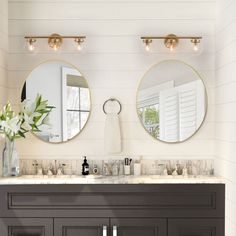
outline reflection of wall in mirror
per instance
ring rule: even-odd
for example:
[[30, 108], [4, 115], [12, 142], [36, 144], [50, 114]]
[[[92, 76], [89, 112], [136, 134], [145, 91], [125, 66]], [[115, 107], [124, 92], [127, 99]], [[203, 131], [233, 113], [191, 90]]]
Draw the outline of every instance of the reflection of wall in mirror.
[[143, 89], [139, 91], [138, 100], [138, 108], [146, 107], [149, 106], [153, 105], [157, 103], [159, 103], [159, 92], [163, 90], [169, 89], [174, 87], [174, 81], [172, 80], [173, 81], [168, 81], [168, 82], [153, 86], [146, 88]]
[[199, 79], [199, 75], [193, 71], [193, 69], [185, 64], [179, 61], [169, 61], [165, 62], [165, 61], [157, 65], [147, 72], [142, 80], [140, 89], [144, 89], [153, 87], [165, 84], [169, 82], [170, 81], [174, 81], [174, 84], [176, 87], [185, 84]]

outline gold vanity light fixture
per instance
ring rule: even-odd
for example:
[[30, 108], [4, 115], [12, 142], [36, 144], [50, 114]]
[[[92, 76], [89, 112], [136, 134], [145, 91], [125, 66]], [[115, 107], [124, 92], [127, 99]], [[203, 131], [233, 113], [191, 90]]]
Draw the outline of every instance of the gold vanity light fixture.
[[27, 41], [28, 45], [28, 49], [31, 51], [33, 51], [35, 48], [35, 44], [38, 38], [39, 39], [48, 39], [48, 43], [49, 47], [55, 50], [56, 51], [60, 48], [63, 43], [63, 40], [66, 39], [74, 39], [76, 46], [79, 51], [82, 50], [82, 44], [85, 40], [86, 36], [62, 36], [56, 33], [53, 34], [48, 36], [25, 36], [25, 38]]
[[180, 41], [181, 40], [190, 40], [190, 41], [193, 45], [193, 49], [194, 51], [198, 51], [199, 49], [199, 45], [201, 41], [202, 37], [200, 36], [177, 36], [174, 34], [170, 34], [166, 36], [142, 36], [141, 39], [142, 39], [145, 46], [146, 51], [150, 51], [150, 47], [153, 40], [164, 40], [164, 44], [171, 52], [174, 51], [175, 47], [176, 49], [178, 45]]

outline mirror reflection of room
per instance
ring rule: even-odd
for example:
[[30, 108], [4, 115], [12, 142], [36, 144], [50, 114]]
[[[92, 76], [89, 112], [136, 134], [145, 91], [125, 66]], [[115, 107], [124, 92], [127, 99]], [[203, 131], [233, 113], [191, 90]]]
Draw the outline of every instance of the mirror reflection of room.
[[82, 74], [74, 67], [66, 63], [59, 61], [49, 61], [40, 65], [31, 72], [26, 81], [22, 93], [22, 100], [27, 99], [32, 100], [37, 94], [41, 94], [54, 108], [49, 117], [49, 125], [42, 125], [41, 132], [35, 133], [39, 138], [45, 141], [54, 143], [65, 142], [71, 139], [81, 132], [89, 117], [90, 111], [90, 93], [88, 85]]
[[178, 61], [171, 60], [160, 63], [153, 67], [146, 73], [141, 82], [138, 92], [137, 108], [139, 117], [144, 127], [147, 131], [150, 134], [155, 138], [167, 142], [179, 142], [184, 141], [191, 137], [200, 127], [204, 119], [206, 111], [206, 94], [203, 82], [196, 71], [185, 63]]

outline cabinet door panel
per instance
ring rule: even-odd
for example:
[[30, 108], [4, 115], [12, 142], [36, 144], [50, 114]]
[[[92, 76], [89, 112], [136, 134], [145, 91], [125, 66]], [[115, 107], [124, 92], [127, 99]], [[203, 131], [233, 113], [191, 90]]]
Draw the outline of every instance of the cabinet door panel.
[[168, 220], [168, 236], [224, 236], [224, 220], [222, 219], [209, 219], [205, 218], [207, 219], [174, 219]]
[[103, 236], [103, 226], [106, 226], [108, 231], [109, 223], [109, 219], [107, 218], [61, 218], [59, 219], [55, 219], [54, 224], [54, 235], [59, 236], [79, 236], [77, 235], [86, 236]]
[[112, 218], [111, 221], [111, 231], [113, 231], [114, 225], [117, 229], [117, 233], [111, 233], [110, 235], [116, 236], [114, 235], [117, 234], [117, 236], [166, 236], [167, 234], [167, 222], [165, 219], [151, 218]]
[[1, 218], [0, 221], [1, 236], [52, 236], [53, 234], [53, 219], [31, 218]]

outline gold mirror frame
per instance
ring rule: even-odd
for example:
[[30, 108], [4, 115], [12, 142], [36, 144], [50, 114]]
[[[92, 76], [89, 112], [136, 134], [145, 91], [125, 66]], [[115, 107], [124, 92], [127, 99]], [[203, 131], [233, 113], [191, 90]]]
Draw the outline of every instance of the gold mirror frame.
[[[194, 67], [187, 63], [181, 60], [171, 59], [167, 60], [164, 60], [154, 64], [146, 71], [139, 82], [136, 94], [136, 112], [140, 122], [145, 131], [155, 140], [159, 141], [163, 143], [170, 144], [177, 144], [185, 142], [192, 138], [195, 134], [197, 134], [200, 129], [205, 121], [206, 119], [207, 114], [208, 110], [208, 97], [206, 87], [206, 85], [201, 75], [200, 74]], [[200, 125], [193, 134], [186, 139], [182, 141], [170, 142], [165, 141], [154, 137], [147, 131], [139, 115], [138, 108], [138, 96], [141, 85], [142, 82], [147, 74], [154, 68], [164, 63], [168, 63], [166, 62], [176, 62], [181, 63], [186, 66], [190, 68], [199, 78], [202, 82], [204, 86], [205, 96], [205, 112], [204, 117]]]
[[[22, 102], [21, 95], [22, 97], [22, 93], [24, 86], [24, 85], [29, 77], [35, 69], [39, 67], [41, 65], [45, 64], [49, 62], [56, 62], [56, 61], [67, 64], [69, 66], [70, 66], [78, 71], [82, 76], [85, 80], [89, 90], [90, 107], [90, 111], [88, 117], [88, 118], [85, 124], [78, 134], [74, 135], [70, 140], [58, 142], [48, 142], [38, 137], [35, 133], [31, 131], [31, 134], [41, 141], [48, 144], [52, 144], [55, 145], [60, 144], [64, 144], [72, 140], [73, 140], [81, 134], [87, 125], [90, 119], [92, 110], [92, 101], [91, 90], [89, 84], [87, 80], [84, 76], [84, 75], [77, 67], [70, 63], [64, 60], [58, 59], [51, 59], [44, 61], [40, 63], [33, 67], [33, 68], [27, 75], [23, 82], [23, 85], [21, 86], [20, 95], [20, 103]], [[19, 107], [20, 109], [20, 104]]]

